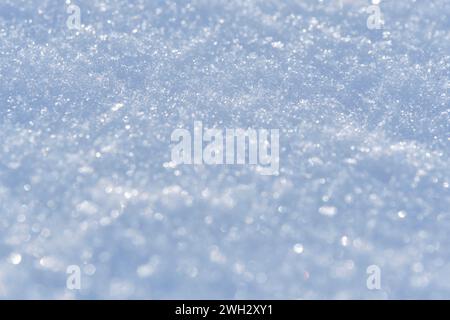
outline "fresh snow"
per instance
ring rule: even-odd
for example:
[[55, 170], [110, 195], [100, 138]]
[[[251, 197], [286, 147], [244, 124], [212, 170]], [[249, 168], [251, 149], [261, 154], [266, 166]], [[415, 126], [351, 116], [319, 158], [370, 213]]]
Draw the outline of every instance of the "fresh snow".
[[[0, 0], [0, 298], [101, 299], [107, 298], [304, 299], [369, 299], [450, 298], [450, 1], [385, 0], [379, 5], [384, 22], [380, 29], [368, 28], [368, 0], [198, 0], [184, 1], [164, 0]], [[280, 129], [280, 175], [266, 177], [247, 165], [170, 165], [171, 132], [179, 127], [191, 130], [196, 120], [211, 128]], [[81, 267], [81, 291], [66, 288], [68, 266]], [[368, 267], [378, 266], [381, 273], [381, 290], [370, 290], [366, 284]], [[69, 5], [80, 7], [81, 29], [68, 28]]]

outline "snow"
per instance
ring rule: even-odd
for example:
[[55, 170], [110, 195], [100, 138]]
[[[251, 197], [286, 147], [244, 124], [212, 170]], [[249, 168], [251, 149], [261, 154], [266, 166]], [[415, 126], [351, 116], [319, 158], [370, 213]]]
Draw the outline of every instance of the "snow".
[[[450, 298], [450, 146], [450, 2], [445, 0], [415, 1], [380, 1], [384, 24], [378, 29], [367, 28], [369, 1], [282, 0], [71, 0], [0, 0], [0, 298], [102, 299], [107, 298], [348, 299]], [[191, 130], [195, 121], [201, 121], [210, 128], [280, 129], [280, 175], [263, 177], [251, 166], [203, 165], [170, 166], [170, 133], [179, 127]], [[66, 288], [67, 269], [71, 264], [81, 266], [81, 291]], [[368, 290], [366, 269], [373, 264], [381, 269], [381, 290]], [[67, 27], [68, 5], [80, 7], [81, 29]]]

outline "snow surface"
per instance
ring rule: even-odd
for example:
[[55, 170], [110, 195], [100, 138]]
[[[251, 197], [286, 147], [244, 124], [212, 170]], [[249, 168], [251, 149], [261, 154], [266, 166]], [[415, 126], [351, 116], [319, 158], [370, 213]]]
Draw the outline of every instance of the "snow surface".
[[[381, 30], [367, 29], [368, 1], [236, 0], [81, 0], [71, 1], [81, 8], [82, 30], [68, 30], [65, 1], [47, 0], [0, 0], [0, 298], [212, 298], [357, 299], [450, 298], [450, 119], [450, 0], [393, 0], [380, 2], [385, 24]], [[170, 134], [176, 127], [192, 128], [194, 120], [216, 128], [280, 128], [280, 176], [261, 176], [250, 166], [164, 166], [170, 159]], [[66, 267], [77, 264], [83, 269], [81, 291], [66, 289]], [[381, 268], [381, 290], [368, 290], [366, 268], [372, 264]]]

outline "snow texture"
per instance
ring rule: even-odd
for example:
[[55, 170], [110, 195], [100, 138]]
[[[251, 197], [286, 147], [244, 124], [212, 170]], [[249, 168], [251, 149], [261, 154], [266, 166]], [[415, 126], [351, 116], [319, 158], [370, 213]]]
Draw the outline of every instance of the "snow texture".
[[[367, 28], [369, 2], [360, 0], [325, 1], [301, 0], [71, 0], [0, 0], [0, 298], [102, 299], [109, 298], [348, 299], [450, 298], [450, 119], [450, 1], [381, 0], [384, 24], [380, 30]], [[280, 175], [262, 176], [249, 166], [170, 165], [171, 132], [177, 128], [191, 129], [195, 120], [211, 128], [280, 128]], [[67, 266], [81, 266], [81, 291], [66, 289]], [[368, 290], [366, 269], [373, 264], [381, 269], [381, 290]], [[69, 4], [80, 6], [81, 30], [67, 28]]]

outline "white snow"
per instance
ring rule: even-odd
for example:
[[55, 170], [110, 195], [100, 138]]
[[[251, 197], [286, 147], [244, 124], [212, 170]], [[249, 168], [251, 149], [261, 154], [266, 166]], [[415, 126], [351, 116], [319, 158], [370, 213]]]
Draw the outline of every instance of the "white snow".
[[[68, 0], [0, 0], [0, 298], [210, 298], [319, 298], [390, 298], [450, 298], [450, 147], [450, 2], [446, 0], [416, 1], [380, 1], [384, 24], [381, 29], [367, 29], [369, 1], [257, 0]], [[249, 166], [170, 166], [170, 135], [177, 127], [191, 130], [195, 120], [210, 128], [280, 129], [280, 175], [263, 176]], [[71, 265], [79, 265], [82, 271], [80, 291], [66, 289], [66, 268]], [[378, 265], [381, 271], [381, 291], [366, 288], [367, 266]], [[67, 27], [69, 4], [79, 6], [82, 20], [79, 30]]]

